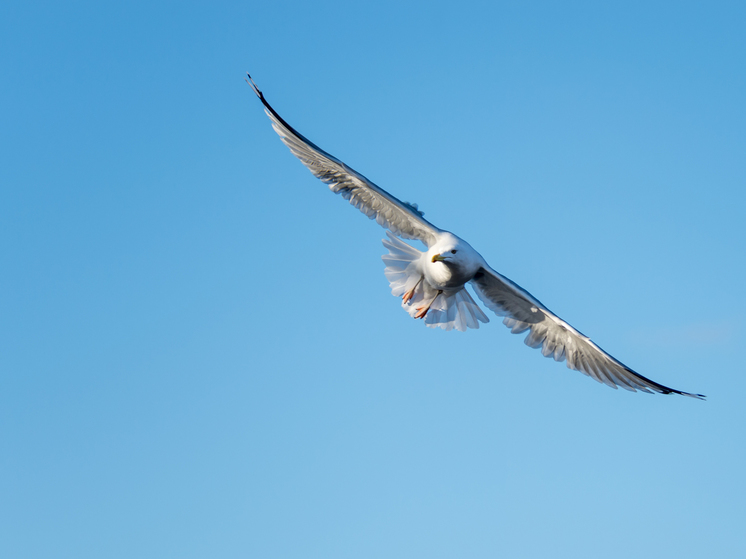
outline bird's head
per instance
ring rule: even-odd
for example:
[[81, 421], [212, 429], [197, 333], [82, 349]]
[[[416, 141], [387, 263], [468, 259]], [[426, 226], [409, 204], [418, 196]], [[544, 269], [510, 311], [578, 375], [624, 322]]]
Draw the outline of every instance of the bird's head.
[[431, 248], [428, 254], [429, 263], [437, 268], [443, 266], [450, 270], [450, 274], [466, 281], [470, 279], [484, 263], [483, 259], [479, 255], [470, 245], [461, 239], [449, 233], [443, 233], [438, 243]]
[[431, 259], [432, 263], [438, 262], [442, 262], [447, 264], [456, 262], [458, 259], [458, 249], [454, 247], [455, 248], [449, 248], [433, 255]]

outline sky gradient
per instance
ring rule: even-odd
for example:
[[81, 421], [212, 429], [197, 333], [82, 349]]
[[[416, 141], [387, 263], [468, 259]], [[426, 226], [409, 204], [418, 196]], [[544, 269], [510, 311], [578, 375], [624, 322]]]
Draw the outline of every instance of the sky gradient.
[[[0, 17], [0, 317], [0, 556], [31, 558], [240, 558], [736, 557], [746, 555], [746, 463], [743, 348], [746, 220], [746, 9], [739, 2], [380, 2], [279, 2], [220, 3], [15, 3]], [[515, 281], [625, 364], [663, 385], [708, 395], [707, 401], [612, 390], [529, 349], [488, 311], [492, 322], [468, 333], [434, 331], [411, 319], [390, 294], [380, 259], [384, 232], [310, 174], [281, 143], [243, 77], [247, 69], [279, 114], [304, 135], [399, 198], [418, 203], [429, 221], [466, 239], [498, 271]]]

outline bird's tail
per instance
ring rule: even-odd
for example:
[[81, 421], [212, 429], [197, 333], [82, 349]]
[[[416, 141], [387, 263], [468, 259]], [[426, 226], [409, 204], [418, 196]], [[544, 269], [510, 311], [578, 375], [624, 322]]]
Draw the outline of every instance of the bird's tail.
[[392, 294], [396, 297], [401, 297], [408, 291], [414, 288], [421, 277], [417, 269], [417, 264], [423, 253], [403, 241], [388, 231], [386, 233], [388, 238], [382, 241], [385, 248], [389, 250], [388, 254], [382, 256], [382, 260], [386, 266], [384, 273], [390, 284]]

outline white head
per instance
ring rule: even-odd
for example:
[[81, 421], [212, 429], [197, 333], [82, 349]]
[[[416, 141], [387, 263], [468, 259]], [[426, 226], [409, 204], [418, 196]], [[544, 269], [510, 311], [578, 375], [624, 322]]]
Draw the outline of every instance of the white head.
[[436, 244], [432, 246], [428, 252], [429, 261], [434, 265], [439, 266], [445, 266], [450, 269], [451, 274], [460, 278], [467, 277], [471, 278], [483, 264], [483, 260], [475, 250], [466, 242], [452, 234], [446, 234], [441, 237]]

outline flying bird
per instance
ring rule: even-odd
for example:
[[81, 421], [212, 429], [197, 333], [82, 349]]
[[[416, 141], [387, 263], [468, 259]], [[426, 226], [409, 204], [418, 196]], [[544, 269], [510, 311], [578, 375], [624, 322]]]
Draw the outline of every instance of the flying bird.
[[[382, 244], [389, 252], [382, 257], [393, 296], [401, 297], [402, 306], [413, 318], [422, 320], [427, 326], [464, 331], [488, 322], [488, 318], [465, 288], [468, 282], [484, 305], [503, 319], [503, 323], [515, 334], [526, 333], [525, 343], [532, 348], [540, 348], [543, 355], [560, 362], [565, 360], [568, 368], [579, 371], [610, 387], [650, 393], [675, 394], [703, 399], [703, 395], [684, 392], [664, 386], [637, 373], [604, 351], [587, 337], [556, 315], [527, 291], [490, 267], [482, 256], [461, 238], [430, 223], [416, 205], [401, 201], [341, 161], [317, 146], [291, 127], [272, 107], [247, 72], [247, 82], [262, 103], [275, 131], [290, 150], [313, 174], [366, 215], [388, 230]], [[399, 238], [421, 241], [428, 248], [424, 253]]]

